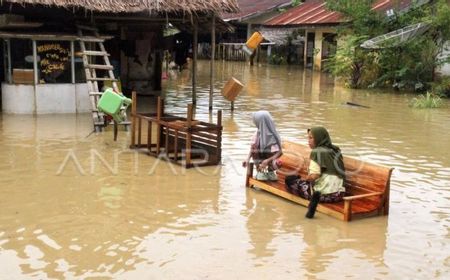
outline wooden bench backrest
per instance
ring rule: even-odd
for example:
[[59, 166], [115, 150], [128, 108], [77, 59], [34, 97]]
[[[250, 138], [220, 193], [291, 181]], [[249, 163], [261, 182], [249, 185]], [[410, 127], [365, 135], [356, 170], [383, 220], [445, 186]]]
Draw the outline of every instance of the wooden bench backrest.
[[[392, 168], [373, 164], [349, 157], [344, 156], [344, 163], [346, 170], [346, 189], [353, 195], [370, 192], [385, 192], [389, 185]], [[308, 146], [287, 141], [284, 141], [282, 145], [283, 155], [281, 156], [282, 166], [279, 173], [279, 180], [283, 181], [285, 176], [294, 173], [304, 176], [306, 175], [309, 164], [310, 149]]]

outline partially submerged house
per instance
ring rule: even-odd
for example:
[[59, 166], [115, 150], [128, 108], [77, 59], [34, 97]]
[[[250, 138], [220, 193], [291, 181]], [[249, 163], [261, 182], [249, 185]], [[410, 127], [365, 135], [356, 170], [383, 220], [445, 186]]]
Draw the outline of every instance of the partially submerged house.
[[[341, 14], [327, 9], [325, 0], [307, 0], [299, 6], [290, 9], [283, 13], [265, 22], [262, 31], [263, 34], [278, 33], [287, 37], [286, 30], [290, 33], [295, 32], [297, 39], [303, 41], [299, 48], [303, 56], [301, 60], [305, 67], [312, 67], [317, 70], [323, 69], [323, 61], [335, 53], [338, 41], [336, 37], [338, 26], [349, 21]], [[373, 10], [384, 13], [388, 16], [393, 15], [395, 11], [407, 10], [411, 5], [413, 1], [409, 0], [376, 0], [371, 9]]]
[[[2, 58], [0, 63], [1, 99], [3, 112], [28, 114], [89, 112], [94, 110], [92, 101], [97, 93], [87, 86], [92, 82], [98, 83], [97, 91], [101, 91], [102, 86], [110, 86], [114, 82], [125, 94], [135, 91], [142, 94], [158, 92], [161, 88], [161, 70], [163, 50], [173, 48], [172, 42], [167, 42], [163, 35], [165, 28], [173, 25], [192, 38], [192, 42], [196, 42], [197, 34], [203, 30], [211, 33], [211, 23], [215, 22], [215, 27], [226, 29], [226, 24], [216, 20], [216, 15], [226, 12], [238, 12], [236, 0], [199, 0], [181, 1], [159, 0], [149, 1], [127, 0], [2, 0], [0, 4], [0, 37], [1, 43], [0, 54]], [[98, 46], [93, 50], [83, 50], [81, 42], [87, 46]], [[108, 61], [107, 65], [99, 65], [100, 57], [106, 57]], [[195, 82], [195, 62], [192, 81]], [[192, 43], [192, 48], [196, 49], [196, 44]], [[193, 86], [193, 97], [196, 92]]]

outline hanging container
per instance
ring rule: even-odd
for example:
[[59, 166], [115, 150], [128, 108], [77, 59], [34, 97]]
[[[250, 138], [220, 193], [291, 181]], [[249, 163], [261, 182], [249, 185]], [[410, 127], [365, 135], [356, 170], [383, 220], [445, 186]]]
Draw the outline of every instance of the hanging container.
[[97, 107], [99, 111], [103, 112], [108, 115], [112, 116], [115, 121], [120, 122], [124, 121], [126, 116], [121, 112], [121, 108], [124, 112], [131, 103], [131, 99], [128, 98], [119, 93], [115, 93], [112, 88], [107, 88], [103, 93], [98, 103]]
[[259, 32], [254, 32], [251, 37], [247, 40], [246, 44], [243, 46], [243, 50], [249, 55], [252, 55], [254, 51], [264, 39], [261, 33]]
[[226, 99], [230, 101], [234, 101], [237, 96], [240, 92], [244, 86], [240, 81], [233, 77], [232, 76], [224, 86], [223, 91], [222, 89], [222, 94]]

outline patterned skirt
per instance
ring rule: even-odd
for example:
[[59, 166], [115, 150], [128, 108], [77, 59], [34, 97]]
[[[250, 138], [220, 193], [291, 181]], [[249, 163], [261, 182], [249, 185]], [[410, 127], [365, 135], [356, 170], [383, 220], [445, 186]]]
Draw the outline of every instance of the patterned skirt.
[[[313, 186], [310, 182], [302, 180], [297, 176], [288, 176], [285, 180], [288, 192], [293, 193], [291, 194], [297, 195], [305, 199], [310, 200], [312, 196], [312, 190]], [[320, 196], [319, 202], [325, 203], [329, 203], [338, 202], [342, 201], [345, 193], [341, 192], [334, 193], [326, 194]]]

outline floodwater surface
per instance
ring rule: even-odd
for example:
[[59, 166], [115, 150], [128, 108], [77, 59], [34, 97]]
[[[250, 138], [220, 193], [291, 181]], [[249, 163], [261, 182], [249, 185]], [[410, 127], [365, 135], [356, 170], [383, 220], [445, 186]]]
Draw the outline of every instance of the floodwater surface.
[[[84, 279], [88, 278], [141, 279], [397, 279], [447, 279], [450, 275], [450, 108], [447, 99], [443, 108], [431, 110], [417, 110], [407, 106], [415, 95], [379, 91], [349, 90], [338, 85], [327, 75], [284, 66], [256, 66], [252, 68], [243, 63], [217, 63], [213, 116], [208, 114], [209, 76], [209, 62], [199, 62], [199, 77], [196, 119], [215, 122], [218, 108], [223, 110], [223, 165], [186, 170], [129, 149], [130, 133], [120, 130], [118, 141], [114, 143], [111, 130], [88, 136], [92, 129], [90, 114], [26, 116], [2, 114], [0, 121], [0, 279]], [[245, 173], [241, 165], [247, 154], [251, 137], [255, 130], [251, 118], [251, 111], [266, 110], [271, 112], [282, 138], [306, 144], [306, 128], [319, 125], [327, 127], [334, 142], [348, 155], [395, 168], [391, 181], [390, 216], [377, 217], [346, 223], [319, 213], [312, 221], [304, 218], [306, 209], [263, 191], [244, 188]], [[182, 73], [171, 72], [169, 80], [165, 81], [166, 112], [183, 115], [191, 98], [190, 71], [185, 69]], [[245, 88], [237, 98], [234, 112], [230, 112], [230, 104], [220, 96], [220, 89], [231, 75], [245, 83]], [[152, 100], [142, 97], [138, 108], [145, 111]], [[371, 108], [345, 105], [348, 101]]]

